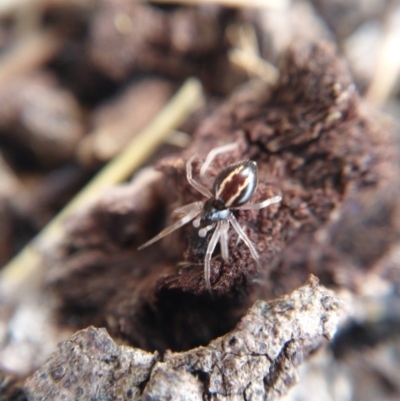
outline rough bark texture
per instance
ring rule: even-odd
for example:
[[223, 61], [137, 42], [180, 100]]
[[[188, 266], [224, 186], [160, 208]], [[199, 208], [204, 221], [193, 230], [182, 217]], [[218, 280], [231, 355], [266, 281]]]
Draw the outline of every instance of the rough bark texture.
[[[43, 240], [44, 264], [27, 280], [31, 260], [17, 259], [11, 274], [0, 275], [0, 401], [25, 401], [21, 380], [39, 370], [27, 383], [29, 397], [53, 399], [55, 394], [69, 398], [109, 399], [113, 398], [254, 399], [280, 398], [296, 380], [297, 364], [321, 343], [321, 336], [328, 334], [336, 312], [317, 303], [324, 291], [313, 283], [285, 298], [271, 302], [301, 286], [311, 272], [326, 286], [348, 296], [352, 317], [333, 340], [299, 369], [300, 384], [284, 397], [286, 401], [391, 401], [399, 399], [400, 312], [399, 179], [398, 131], [393, 141], [393, 127], [360, 98], [358, 91], [399, 118], [399, 87], [395, 85], [400, 66], [392, 56], [398, 54], [398, 2], [389, 0], [298, 0], [280, 8], [228, 9], [213, 5], [184, 6], [127, 0], [61, 1], [0, 2], [0, 265], [6, 262], [56, 214], [94, 173], [94, 169], [117, 153], [149, 122], [188, 75], [199, 78], [205, 90], [206, 105], [180, 129], [188, 135], [173, 135], [183, 148], [192, 139], [186, 150], [165, 144], [146, 164], [156, 166], [136, 174], [132, 182], [107, 190], [95, 204], [69, 220], [63, 243], [56, 247]], [[261, 254], [259, 270], [232, 229], [229, 234], [230, 260], [223, 263], [217, 246], [211, 264], [212, 296], [204, 288], [204, 254], [210, 238], [200, 239], [191, 223], [139, 253], [138, 247], [174, 220], [173, 209], [204, 198], [187, 183], [184, 165], [192, 155], [195, 179], [209, 150], [234, 141], [239, 148], [216, 158], [203, 182], [210, 188], [216, 175], [230, 164], [249, 157], [257, 162], [261, 176], [252, 203], [281, 193], [283, 201], [260, 211], [236, 211], [236, 217]], [[271, 82], [275, 75], [266, 61], [279, 68], [279, 80], [273, 87], [256, 81], [238, 89], [253, 74]], [[62, 340], [91, 325], [106, 328], [113, 340], [97, 329], [87, 329], [66, 342], [47, 364], [40, 368]], [[332, 44], [323, 41], [335, 41], [353, 72], [353, 78]], [[4, 276], [24, 281], [16, 289]], [[114, 340], [139, 349], [116, 346]], [[138, 357], [145, 363], [138, 369]]]
[[[211, 339], [232, 329], [248, 307], [257, 298], [272, 299], [299, 286], [311, 272], [316, 274], [324, 284], [342, 286], [357, 291], [368, 275], [384, 274], [378, 263], [399, 238], [398, 211], [398, 181], [397, 148], [378, 116], [366, 114], [345, 66], [330, 44], [299, 43], [290, 50], [281, 65], [281, 79], [274, 89], [259, 84], [245, 87], [200, 125], [190, 148], [183, 155], [162, 160], [159, 164], [160, 176], [150, 180], [151, 184], [135, 184], [111, 191], [94, 207], [71, 222], [65, 242], [46, 276], [47, 285], [60, 300], [61, 318], [74, 319], [77, 328], [89, 325], [106, 326], [113, 335], [148, 350], [181, 350], [208, 343]], [[230, 258], [227, 264], [214, 254], [211, 277], [214, 300], [205, 292], [203, 259], [208, 239], [201, 239], [190, 224], [139, 253], [134, 249], [171, 222], [170, 213], [174, 208], [203, 198], [187, 183], [184, 162], [195, 153], [197, 157], [193, 163], [195, 177], [207, 152], [217, 146], [236, 141], [239, 149], [217, 158], [209, 170], [209, 186], [215, 175], [230, 163], [247, 158], [257, 161], [260, 175], [258, 188], [251, 202], [260, 201], [282, 193], [282, 202], [260, 211], [238, 211], [237, 218], [260, 253], [262, 268], [258, 273], [246, 245], [236, 243], [236, 234], [230, 233]]]
[[343, 305], [333, 292], [318, 285], [318, 280], [312, 275], [306, 284], [290, 294], [270, 302], [258, 301], [253, 305], [234, 330], [214, 340], [207, 346], [180, 353], [167, 352], [162, 359], [157, 354], [115, 344], [104, 329], [88, 328], [77, 333], [70, 339], [62, 344], [45, 365], [26, 381], [25, 390], [30, 400], [50, 399], [55, 400], [71, 399], [80, 400], [96, 399], [133, 400], [201, 400], [205, 399], [216, 400], [272, 400], [286, 393], [297, 380], [297, 368], [308, 355], [316, 350], [325, 339], [331, 339], [344, 312]]

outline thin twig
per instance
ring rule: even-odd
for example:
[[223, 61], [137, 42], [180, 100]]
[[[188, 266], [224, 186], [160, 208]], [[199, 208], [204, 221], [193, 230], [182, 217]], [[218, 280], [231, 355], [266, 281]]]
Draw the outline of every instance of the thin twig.
[[39, 251], [45, 245], [58, 241], [62, 236], [64, 219], [86, 206], [92, 201], [99, 197], [104, 190], [129, 178], [136, 169], [145, 162], [148, 158], [157, 148], [162, 143], [169, 137], [171, 131], [181, 125], [193, 111], [197, 109], [203, 100], [202, 96], [201, 85], [196, 79], [191, 78], [187, 80], [180, 90], [145, 129], [130, 142], [125, 151], [108, 163], [78, 195], [26, 246], [20, 253], [5, 266], [0, 275], [0, 293], [9, 292], [15, 290], [15, 286], [27, 280], [35, 272], [42, 262], [42, 257]]
[[249, 53], [237, 48], [234, 48], [229, 53], [229, 58], [230, 62], [247, 72], [250, 75], [258, 77], [271, 84], [275, 84], [277, 82], [279, 75], [277, 68], [267, 61], [251, 53]]
[[226, 31], [226, 35], [231, 43], [232, 47], [228, 54], [229, 59], [232, 64], [246, 72], [250, 76], [259, 78], [272, 85], [276, 83], [279, 77], [278, 69], [260, 56], [259, 47], [255, 30], [253, 25], [248, 24], [235, 24], [228, 27]]

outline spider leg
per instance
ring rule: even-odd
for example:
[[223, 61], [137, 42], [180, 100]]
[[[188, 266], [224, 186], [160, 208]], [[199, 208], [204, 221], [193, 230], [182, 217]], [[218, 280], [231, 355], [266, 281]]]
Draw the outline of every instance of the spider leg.
[[229, 144], [220, 146], [211, 150], [207, 156], [205, 161], [200, 171], [200, 177], [204, 177], [206, 171], [210, 165], [217, 155], [225, 152], [233, 150], [238, 147], [238, 143], [231, 143]]
[[277, 196], [270, 198], [259, 203], [251, 204], [244, 205], [232, 208], [232, 209], [241, 210], [258, 210], [266, 207], [272, 204], [280, 202], [283, 198], [280, 196]]
[[191, 185], [199, 192], [203, 195], [208, 198], [212, 197], [212, 195], [210, 191], [201, 184], [196, 181], [192, 178], [192, 162], [194, 158], [194, 156], [193, 156], [187, 161], [186, 166], [186, 173], [187, 179], [190, 185]]
[[138, 250], [140, 250], [152, 244], [162, 238], [168, 235], [177, 229], [181, 227], [189, 222], [199, 215], [202, 209], [203, 202], [195, 202], [185, 206], [192, 206], [190, 212], [189, 210], [187, 214], [170, 226], [161, 231], [160, 233], [139, 247]]
[[211, 257], [220, 236], [221, 231], [220, 230], [221, 226], [221, 222], [218, 222], [215, 230], [212, 235], [209, 243], [207, 249], [205, 257], [204, 266], [205, 287], [210, 293], [211, 291], [211, 283], [210, 279], [211, 273], [211, 267], [210, 263], [211, 261]]
[[250, 240], [247, 235], [239, 224], [237, 220], [234, 215], [230, 212], [229, 219], [229, 220], [235, 230], [240, 238], [241, 239], [242, 239], [249, 249], [251, 254], [253, 258], [256, 262], [259, 268], [260, 266], [259, 256], [254, 245]]
[[229, 236], [228, 238], [229, 222], [228, 220], [224, 220], [222, 221], [221, 222], [220, 234], [221, 232], [220, 239], [220, 244], [222, 257], [227, 263], [229, 259], [229, 253], [228, 242]]
[[203, 206], [203, 202], [195, 201], [197, 202], [194, 202], [184, 205], [173, 210], [171, 213], [172, 216], [175, 216], [188, 213], [189, 212], [193, 209], [194, 206], [201, 208]]
[[238, 246], [241, 240], [241, 238], [238, 234], [237, 240], [235, 246], [236, 248]]
[[[270, 198], [259, 203], [243, 205], [241, 206], [232, 208], [232, 209], [239, 210], [259, 210], [268, 206], [272, 204], [280, 202], [283, 198], [280, 196], [277, 196]], [[239, 234], [236, 243], [236, 247], [240, 242], [241, 238]]]

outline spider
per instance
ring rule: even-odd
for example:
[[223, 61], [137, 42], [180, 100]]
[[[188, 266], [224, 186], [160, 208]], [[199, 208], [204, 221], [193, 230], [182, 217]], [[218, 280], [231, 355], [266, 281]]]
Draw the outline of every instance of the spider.
[[[171, 214], [181, 217], [175, 223], [161, 231], [160, 233], [138, 248], [140, 250], [152, 244], [193, 220], [193, 226], [199, 229], [197, 234], [201, 237], [206, 237], [208, 231], [214, 230], [207, 247], [204, 263], [205, 288], [211, 293], [211, 283], [210, 279], [211, 269], [211, 257], [219, 240], [220, 244], [221, 256], [227, 263], [229, 258], [228, 239], [228, 231], [231, 224], [238, 236], [238, 241], [242, 240], [249, 249], [252, 257], [260, 267], [259, 256], [254, 245], [239, 224], [231, 210], [258, 210], [281, 201], [282, 196], [276, 196], [259, 203], [245, 205], [253, 195], [257, 187], [258, 177], [258, 170], [256, 162], [249, 160], [244, 160], [230, 165], [219, 173], [216, 177], [211, 191], [192, 178], [192, 166], [193, 156], [186, 162], [186, 174], [189, 184], [206, 197], [207, 201], [197, 201], [175, 209]], [[213, 160], [218, 154], [236, 148], [236, 143], [221, 146], [212, 150], [208, 155], [200, 171], [200, 178], [204, 177], [206, 171]]]

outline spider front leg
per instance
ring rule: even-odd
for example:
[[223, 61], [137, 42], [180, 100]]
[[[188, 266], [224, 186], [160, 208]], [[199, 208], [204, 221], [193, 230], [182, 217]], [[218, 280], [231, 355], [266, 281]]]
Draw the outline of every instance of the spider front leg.
[[203, 202], [196, 201], [179, 207], [173, 210], [171, 213], [172, 216], [180, 216], [180, 215], [189, 213], [197, 207], [198, 208], [203, 205], [200, 205], [201, 202], [203, 204]]
[[140, 250], [150, 245], [164, 237], [168, 235], [179, 228], [188, 223], [195, 218], [201, 213], [203, 206], [203, 202], [199, 201], [181, 207], [177, 209], [173, 212], [179, 214], [183, 212], [188, 212], [183, 217], [170, 226], [161, 231], [158, 235], [148, 241], [137, 249]]
[[186, 173], [187, 179], [190, 185], [191, 185], [199, 192], [207, 198], [210, 198], [212, 195], [210, 191], [201, 184], [194, 180], [192, 176], [192, 162], [194, 158], [194, 156], [193, 156], [187, 161], [186, 166]]

